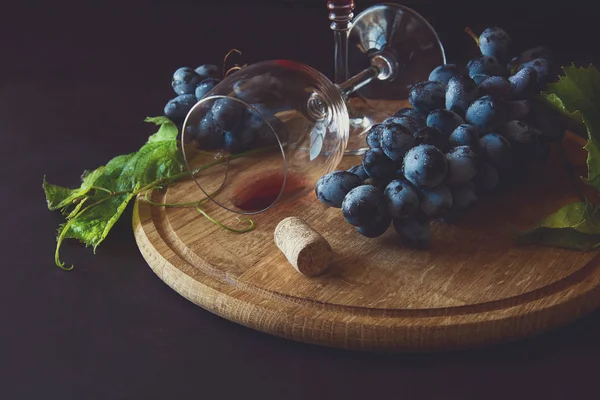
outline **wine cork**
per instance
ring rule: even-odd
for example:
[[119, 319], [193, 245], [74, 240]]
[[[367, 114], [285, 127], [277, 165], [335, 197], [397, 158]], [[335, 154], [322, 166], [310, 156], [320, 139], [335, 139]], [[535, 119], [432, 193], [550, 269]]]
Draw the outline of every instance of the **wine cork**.
[[331, 261], [333, 254], [332, 248], [325, 238], [317, 232], [304, 221], [297, 217], [289, 217], [282, 220], [275, 229], [274, 237], [275, 243], [285, 256], [289, 262], [298, 272], [311, 277], [319, 275], [327, 269]]

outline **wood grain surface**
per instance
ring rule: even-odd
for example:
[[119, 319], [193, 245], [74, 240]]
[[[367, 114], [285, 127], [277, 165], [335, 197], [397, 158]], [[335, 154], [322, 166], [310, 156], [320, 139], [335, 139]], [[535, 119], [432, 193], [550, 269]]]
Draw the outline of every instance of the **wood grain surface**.
[[[339, 209], [325, 207], [312, 193], [253, 217], [255, 230], [242, 234], [229, 232], [208, 221], [192, 208], [170, 208], [150, 205], [141, 198], [136, 201], [133, 224], [136, 239], [142, 255], [159, 278], [187, 299], [209, 311], [240, 324], [275, 335], [299, 341], [341, 348], [386, 351], [436, 351], [481, 346], [526, 337], [568, 323], [600, 306], [600, 270], [597, 251], [588, 253], [533, 245], [516, 245], [510, 235], [510, 226], [526, 226], [576, 198], [560, 162], [551, 162], [530, 173], [535, 179], [527, 177], [505, 192], [486, 197], [457, 225], [432, 222], [432, 247], [426, 251], [403, 247], [392, 227], [379, 239], [366, 239], [345, 222]], [[331, 267], [325, 274], [311, 278], [297, 272], [277, 248], [273, 239], [274, 229], [281, 220], [290, 216], [299, 216], [329, 241], [335, 254]], [[201, 198], [201, 192], [193, 181], [184, 181], [152, 195], [152, 201], [160, 203], [186, 202]], [[204, 209], [213, 217], [229, 226], [238, 227], [238, 217], [208, 202]], [[346, 156], [339, 169], [359, 163], [361, 158]]]

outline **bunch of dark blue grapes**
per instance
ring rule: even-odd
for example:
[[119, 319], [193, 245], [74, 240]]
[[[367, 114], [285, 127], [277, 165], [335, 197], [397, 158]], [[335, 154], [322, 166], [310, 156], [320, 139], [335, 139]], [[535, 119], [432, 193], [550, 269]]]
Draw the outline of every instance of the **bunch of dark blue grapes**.
[[346, 171], [335, 171], [320, 178], [315, 189], [318, 199], [328, 206], [341, 208], [344, 218], [364, 236], [372, 238], [382, 235], [392, 225], [405, 244], [417, 248], [428, 248], [430, 244], [430, 221], [438, 219], [448, 223], [456, 223], [484, 194], [496, 191], [524, 175], [525, 169], [546, 159], [550, 143], [560, 140], [566, 130], [560, 116], [534, 98], [549, 81], [552, 73], [550, 54], [547, 48], [539, 47], [525, 51], [513, 59], [507, 59], [511, 40], [504, 30], [494, 27], [486, 29], [477, 39], [481, 54], [469, 61], [466, 66], [451, 64], [440, 65], [431, 72], [428, 80], [412, 86], [409, 97], [412, 108], [404, 108], [369, 130], [366, 137], [369, 150], [364, 154], [362, 162]]
[[[285, 134], [284, 125], [274, 114], [285, 108], [280, 100], [283, 95], [281, 81], [268, 74], [262, 74], [249, 79], [242, 78], [233, 83], [233, 92], [226, 97], [208, 101], [202, 105], [189, 116], [185, 129], [187, 137], [195, 143], [198, 149], [223, 151], [234, 154], [278, 143], [277, 138], [284, 139]], [[168, 101], [164, 109], [164, 114], [181, 128], [184, 120], [192, 108], [220, 82], [217, 65], [207, 64], [194, 69], [186, 67], [178, 68], [173, 75], [172, 86], [178, 96]]]

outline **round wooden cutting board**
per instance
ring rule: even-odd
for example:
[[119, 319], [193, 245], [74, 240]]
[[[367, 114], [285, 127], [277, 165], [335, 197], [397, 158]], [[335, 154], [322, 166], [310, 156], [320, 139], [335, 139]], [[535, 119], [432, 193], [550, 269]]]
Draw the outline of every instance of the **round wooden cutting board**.
[[[559, 163], [551, 164], [533, 172], [535, 179], [527, 179], [504, 193], [486, 197], [457, 225], [432, 222], [432, 244], [429, 250], [415, 250], [403, 247], [392, 227], [381, 237], [372, 240], [363, 237], [344, 221], [340, 209], [326, 207], [311, 193], [290, 203], [282, 204], [254, 217], [255, 229], [248, 233], [236, 234], [216, 226], [192, 208], [173, 208], [149, 205], [142, 197], [136, 201], [133, 224], [137, 242], [141, 252], [152, 269], [164, 282], [190, 301], [229, 320], [264, 332], [299, 341], [340, 348], [391, 351], [434, 351], [481, 346], [525, 337], [568, 323], [600, 306], [600, 270], [597, 251], [583, 252], [533, 245], [517, 245], [510, 236], [510, 226], [527, 226], [576, 198]], [[309, 223], [329, 241], [335, 253], [333, 264], [325, 274], [315, 278], [305, 277], [294, 270], [274, 244], [273, 233], [277, 223], [287, 216], [298, 216]], [[198, 200], [201, 192], [193, 181], [183, 181], [151, 196], [156, 203], [174, 203]], [[241, 226], [236, 216], [209, 202], [204, 208], [212, 217], [231, 227]], [[359, 163], [361, 157], [344, 157], [340, 170]]]

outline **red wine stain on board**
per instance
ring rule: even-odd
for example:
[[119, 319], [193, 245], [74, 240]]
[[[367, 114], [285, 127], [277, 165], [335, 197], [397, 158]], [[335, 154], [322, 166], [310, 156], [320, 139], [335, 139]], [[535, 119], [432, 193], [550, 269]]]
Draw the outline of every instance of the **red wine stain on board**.
[[[259, 175], [255, 179], [236, 188], [232, 201], [233, 205], [243, 211], [259, 211], [264, 209], [271, 205], [277, 198], [282, 190], [282, 186], [284, 181], [284, 174], [278, 171]], [[298, 175], [292, 174], [288, 174], [285, 182], [285, 186], [283, 189], [282, 198], [305, 189], [307, 185], [307, 181]]]

